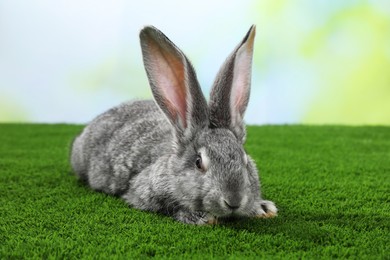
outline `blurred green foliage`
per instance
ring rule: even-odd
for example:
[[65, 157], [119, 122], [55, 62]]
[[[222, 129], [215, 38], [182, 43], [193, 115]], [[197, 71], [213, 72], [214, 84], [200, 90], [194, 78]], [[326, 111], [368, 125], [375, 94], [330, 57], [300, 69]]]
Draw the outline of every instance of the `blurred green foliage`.
[[308, 112], [304, 122], [309, 123], [317, 123], [326, 122], [350, 124], [390, 124], [390, 18], [367, 3], [361, 3], [350, 8], [341, 10], [329, 17], [325, 24], [313, 32], [302, 49], [304, 55], [315, 61], [317, 70], [322, 79], [317, 98], [313, 101], [313, 107]]
[[[259, 43], [262, 48], [258, 49], [258, 56], [255, 61], [262, 60], [258, 69], [260, 72], [269, 60], [265, 59], [267, 52], [273, 51], [272, 59], [280, 59], [286, 63], [303, 64], [308, 67], [301, 68], [308, 78], [315, 79], [306, 88], [306, 92], [314, 93], [305, 107], [300, 122], [311, 124], [390, 124], [390, 4], [385, 1], [335, 1], [323, 3], [319, 1], [301, 1], [272, 0], [256, 2], [257, 23], [261, 26], [260, 41], [276, 42], [274, 46]], [[302, 86], [291, 84], [291, 88], [298, 89]], [[280, 70], [280, 78], [285, 77], [284, 72]]]
[[15, 99], [13, 99], [1, 92], [0, 97], [0, 122], [25, 122], [28, 118], [28, 114], [26, 110], [24, 109], [22, 105], [18, 104]]

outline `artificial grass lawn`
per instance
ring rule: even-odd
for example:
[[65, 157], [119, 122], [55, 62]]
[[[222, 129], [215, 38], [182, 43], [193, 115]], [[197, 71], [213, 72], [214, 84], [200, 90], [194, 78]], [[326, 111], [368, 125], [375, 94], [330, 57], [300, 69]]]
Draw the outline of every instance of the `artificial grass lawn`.
[[256, 219], [242, 220], [214, 226], [195, 226], [178, 223], [168, 217], [131, 209], [120, 199], [91, 191], [75, 179], [68, 162], [69, 146], [73, 137], [81, 130], [82, 126], [66, 125], [0, 124], [0, 258], [81, 258], [129, 258], [151, 256], [173, 258], [245, 257], [250, 258], [264, 257], [291, 258], [301, 257], [316, 258], [390, 258], [389, 235], [390, 213], [390, 127], [289, 126], [273, 126], [249, 127], [246, 149], [260, 167], [264, 198], [274, 200], [279, 209], [279, 216], [274, 219]]

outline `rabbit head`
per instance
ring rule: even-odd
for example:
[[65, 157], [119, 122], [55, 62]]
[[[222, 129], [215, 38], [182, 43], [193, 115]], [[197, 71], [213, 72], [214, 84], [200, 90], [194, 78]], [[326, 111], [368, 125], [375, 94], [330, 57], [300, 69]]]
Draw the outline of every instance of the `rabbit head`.
[[174, 136], [173, 142], [174, 152], [169, 160], [169, 166], [166, 172], [171, 175], [175, 188], [170, 191], [179, 200], [190, 209], [194, 211], [205, 211], [215, 216], [248, 215], [253, 214], [254, 204], [260, 196], [258, 174], [254, 163], [245, 152], [243, 146], [245, 139], [245, 126], [243, 120], [244, 114], [249, 100], [251, 80], [251, 71], [255, 30], [253, 25], [246, 35], [223, 64], [212, 87], [209, 104], [205, 100], [195, 74], [193, 67], [187, 58], [164, 34], [154, 27], [145, 27], [140, 34], [141, 45], [144, 63], [146, 71], [155, 101], [172, 125]]

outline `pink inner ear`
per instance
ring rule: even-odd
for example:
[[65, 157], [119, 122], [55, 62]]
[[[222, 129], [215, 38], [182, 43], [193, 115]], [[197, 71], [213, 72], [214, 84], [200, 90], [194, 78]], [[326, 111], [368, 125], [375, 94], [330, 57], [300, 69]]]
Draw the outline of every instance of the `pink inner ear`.
[[246, 108], [247, 102], [248, 101], [251, 82], [251, 73], [252, 57], [252, 53], [248, 53], [245, 49], [242, 50], [240, 49], [237, 54], [235, 62], [234, 71], [234, 76], [232, 85], [231, 100], [231, 109], [232, 117], [236, 119], [237, 113], [241, 116], [244, 112]]
[[185, 128], [187, 127], [187, 90], [185, 76], [185, 66], [182, 60], [183, 58], [172, 50], [164, 48], [152, 41], [150, 45], [153, 59], [153, 64], [151, 67], [151, 71], [158, 91], [164, 98], [166, 100], [165, 105], [175, 121]]
[[250, 92], [252, 71], [252, 67], [253, 47], [255, 39], [256, 31], [256, 27], [252, 26], [247, 39], [246, 40], [237, 51], [235, 57], [234, 64], [233, 79], [230, 103], [231, 111], [233, 120], [237, 119], [237, 112], [242, 117], [245, 111], [248, 101]]
[[230, 101], [230, 110], [232, 117], [232, 123], [235, 124], [242, 120], [242, 118], [244, 115], [249, 98], [251, 84], [252, 68], [253, 46], [255, 38], [256, 32], [256, 27], [252, 26], [248, 36], [245, 41], [236, 52], [234, 63], [233, 80]]
[[180, 120], [179, 124], [180, 123], [185, 127], [187, 126], [186, 117], [186, 92], [182, 89], [177, 81], [175, 82], [166, 77], [164, 77], [159, 80], [158, 85], [164, 97], [166, 97], [167, 102], [166, 105], [171, 114], [175, 117], [175, 120]]
[[237, 51], [235, 56], [232, 87], [230, 103], [230, 107], [232, 118], [232, 123], [235, 124], [242, 119], [247, 105], [250, 93], [251, 81], [252, 60], [253, 54], [253, 49], [255, 33], [255, 28], [253, 27], [246, 41]]

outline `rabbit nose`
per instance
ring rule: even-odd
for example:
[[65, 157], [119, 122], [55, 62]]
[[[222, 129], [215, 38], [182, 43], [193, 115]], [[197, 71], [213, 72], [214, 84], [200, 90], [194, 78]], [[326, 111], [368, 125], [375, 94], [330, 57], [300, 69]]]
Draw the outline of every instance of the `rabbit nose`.
[[230, 201], [229, 202], [226, 200], [224, 200], [225, 206], [232, 210], [235, 210], [239, 208], [240, 206], [240, 202], [236, 201], [232, 201], [234, 202]]

